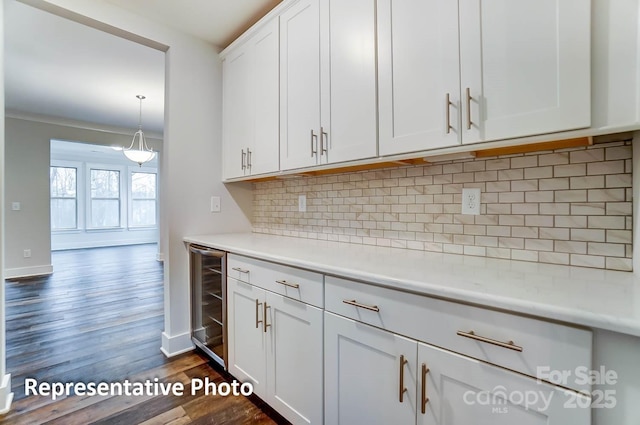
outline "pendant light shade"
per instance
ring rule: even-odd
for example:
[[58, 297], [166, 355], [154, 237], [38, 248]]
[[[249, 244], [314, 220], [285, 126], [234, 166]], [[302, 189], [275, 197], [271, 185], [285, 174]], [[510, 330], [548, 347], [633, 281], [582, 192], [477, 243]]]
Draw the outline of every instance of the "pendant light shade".
[[134, 135], [131, 144], [128, 148], [124, 148], [123, 151], [124, 155], [130, 160], [139, 164], [139, 166], [155, 158], [156, 153], [147, 146], [141, 124], [142, 108], [142, 101], [146, 97], [142, 95], [136, 95], [140, 102], [139, 123], [139, 129]]

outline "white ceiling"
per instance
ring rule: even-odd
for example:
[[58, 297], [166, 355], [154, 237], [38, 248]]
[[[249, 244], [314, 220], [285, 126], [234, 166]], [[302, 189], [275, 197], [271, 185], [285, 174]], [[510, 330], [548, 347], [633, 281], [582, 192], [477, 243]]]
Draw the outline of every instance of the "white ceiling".
[[[164, 53], [31, 7], [15, 0], [3, 0], [5, 33], [5, 107], [10, 114], [59, 118], [121, 128], [137, 129], [139, 104], [135, 96], [140, 93], [148, 97], [143, 101], [142, 122], [143, 130], [162, 135], [164, 112]], [[281, 0], [105, 0], [110, 3], [223, 47], [277, 4]]]

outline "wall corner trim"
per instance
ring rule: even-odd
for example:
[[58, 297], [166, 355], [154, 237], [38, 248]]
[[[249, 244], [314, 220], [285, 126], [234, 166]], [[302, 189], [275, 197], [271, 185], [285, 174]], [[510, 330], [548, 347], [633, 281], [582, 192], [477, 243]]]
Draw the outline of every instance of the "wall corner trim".
[[12, 375], [8, 374], [1, 378], [0, 385], [0, 415], [7, 413], [10, 409], [13, 399], [14, 394], [11, 391], [11, 376]]
[[161, 351], [165, 356], [169, 358], [191, 351], [195, 348], [194, 344], [191, 341], [191, 336], [189, 332], [174, 336], [170, 336], [163, 332], [162, 335], [162, 342]]

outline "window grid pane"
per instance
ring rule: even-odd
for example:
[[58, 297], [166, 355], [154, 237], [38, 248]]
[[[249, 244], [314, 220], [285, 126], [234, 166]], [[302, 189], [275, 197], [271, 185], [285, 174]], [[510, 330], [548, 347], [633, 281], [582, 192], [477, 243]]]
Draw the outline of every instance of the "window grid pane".
[[120, 226], [120, 172], [116, 170], [91, 169], [90, 175], [91, 201], [91, 228], [111, 228]]
[[77, 169], [73, 167], [59, 167], [51, 166], [50, 171], [51, 218], [51, 226], [52, 230], [68, 230], [77, 229], [78, 225], [77, 220]]

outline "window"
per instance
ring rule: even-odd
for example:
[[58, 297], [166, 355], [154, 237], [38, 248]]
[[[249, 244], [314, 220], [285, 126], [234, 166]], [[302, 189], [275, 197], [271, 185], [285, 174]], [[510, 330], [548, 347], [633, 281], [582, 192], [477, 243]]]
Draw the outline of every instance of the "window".
[[107, 228], [120, 227], [121, 212], [120, 187], [120, 171], [116, 170], [90, 169], [90, 222], [92, 228]]
[[156, 174], [147, 172], [131, 172], [131, 218], [130, 227], [148, 227], [156, 225], [156, 182]]
[[50, 169], [51, 220], [51, 226], [52, 230], [64, 230], [77, 229], [78, 225], [77, 202], [77, 168], [53, 166]]

